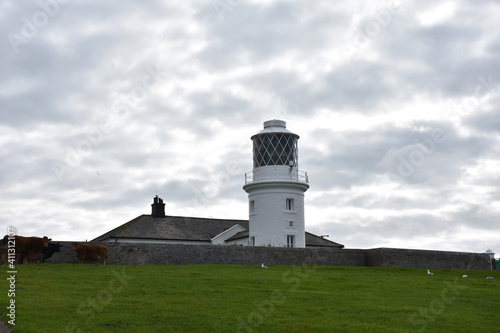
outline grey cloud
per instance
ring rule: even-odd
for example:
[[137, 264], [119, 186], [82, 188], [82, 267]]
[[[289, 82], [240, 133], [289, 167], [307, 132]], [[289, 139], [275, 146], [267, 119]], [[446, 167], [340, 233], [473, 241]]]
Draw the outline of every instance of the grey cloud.
[[485, 112], [471, 114], [471, 116], [467, 119], [465, 123], [472, 128], [483, 134], [490, 133], [494, 135], [495, 132], [500, 134], [500, 121], [499, 112], [495, 107], [495, 109]]
[[[492, 168], [499, 156], [496, 86], [488, 91], [479, 78], [498, 82], [498, 5], [492, 0], [479, 6], [469, 0], [459, 4], [454, 15], [432, 26], [423, 26], [418, 18], [439, 3], [403, 3], [387, 25], [349, 58], [340, 50], [343, 43], [354, 43], [352, 36], [392, 3], [334, 3], [320, 0], [309, 3], [274, 1], [263, 4], [238, 3], [220, 19], [211, 1], [155, 3], [105, 2], [92, 1], [85, 3], [69, 2], [15, 54], [5, 33], [21, 31], [23, 16], [30, 18], [41, 8], [37, 3], [8, 2], [3, 6], [5, 19], [0, 22], [1, 40], [0, 126], [4, 136], [0, 138], [0, 184], [0, 199], [6, 208], [1, 217], [34, 234], [62, 235], [73, 239], [117, 226], [138, 215], [149, 212], [152, 197], [157, 194], [165, 199], [168, 209], [190, 208], [199, 199], [201, 217], [213, 207], [235, 202], [245, 206], [247, 198], [243, 189], [244, 173], [252, 169], [250, 136], [260, 130], [264, 120], [279, 118], [287, 121], [290, 129], [299, 128], [299, 167], [309, 172], [310, 186], [306, 210], [325, 209], [326, 215], [313, 224], [315, 230], [351, 247], [367, 247], [406, 243], [473, 249], [482, 248], [482, 239], [463, 240], [455, 227], [461, 226], [484, 232], [489, 226], [495, 233], [495, 206], [483, 203], [499, 201], [498, 176]], [[324, 123], [329, 113], [341, 116], [356, 114], [368, 122], [423, 103], [437, 112], [426, 120], [419, 114], [409, 113], [362, 131]], [[90, 149], [60, 182], [51, 168], [53, 161], [64, 163], [69, 150], [88, 140], [88, 131], [99, 130], [107, 121], [115, 125], [100, 138], [95, 136]], [[141, 100], [131, 100], [149, 65], [158, 67], [162, 77], [149, 88]], [[28, 196], [38, 208], [31, 216], [20, 216], [18, 210]], [[384, 209], [390, 218], [360, 218], [359, 210]], [[413, 164], [413, 173], [404, 177], [398, 174], [401, 158]], [[475, 201], [459, 193], [478, 187], [484, 193]], [[239, 172], [218, 180], [229, 161], [234, 163]], [[447, 140], [433, 144], [432, 130], [442, 129]], [[357, 192], [353, 189], [378, 188], [391, 188], [388, 193]], [[228, 206], [227, 215], [247, 214]], [[442, 110], [432, 107], [448, 103], [452, 109]], [[435, 213], [443, 207], [453, 207], [444, 215]], [[131, 106], [118, 109], [117, 105], [128, 100]], [[316, 124], [311, 128], [301, 128], [301, 122]], [[337, 212], [347, 217], [343, 222], [335, 218]], [[198, 191], [205, 191], [208, 198], [196, 197]], [[465, 102], [473, 103], [471, 109], [462, 109]]]

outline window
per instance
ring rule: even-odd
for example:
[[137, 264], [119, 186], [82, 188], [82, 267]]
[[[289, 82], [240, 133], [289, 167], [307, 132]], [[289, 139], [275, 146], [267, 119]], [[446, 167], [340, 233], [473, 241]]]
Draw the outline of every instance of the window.
[[293, 235], [287, 235], [287, 247], [294, 247], [295, 241], [295, 236]]
[[291, 211], [295, 210], [294, 203], [294, 199], [292, 198], [287, 198], [286, 201], [285, 209]]
[[253, 237], [250, 237], [250, 244], [251, 246], [255, 246], [255, 236], [251, 236]]
[[255, 212], [255, 201], [253, 200], [252, 199], [249, 203], [249, 214], [254, 214]]

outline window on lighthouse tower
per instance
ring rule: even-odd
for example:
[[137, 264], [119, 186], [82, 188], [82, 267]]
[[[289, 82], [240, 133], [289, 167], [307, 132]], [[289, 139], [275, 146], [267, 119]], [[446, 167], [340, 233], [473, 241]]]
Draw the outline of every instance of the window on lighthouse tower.
[[294, 209], [294, 199], [292, 198], [286, 198], [285, 209], [288, 211], [293, 211]]
[[295, 236], [293, 235], [287, 235], [287, 247], [294, 247], [295, 240]]

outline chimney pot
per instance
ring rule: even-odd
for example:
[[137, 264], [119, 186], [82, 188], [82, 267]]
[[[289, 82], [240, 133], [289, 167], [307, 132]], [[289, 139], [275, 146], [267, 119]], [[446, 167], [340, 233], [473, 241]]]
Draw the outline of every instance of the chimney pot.
[[165, 205], [163, 202], [163, 200], [156, 195], [154, 199], [154, 201], [152, 205], [152, 213], [151, 215], [155, 218], [164, 218], [165, 216]]

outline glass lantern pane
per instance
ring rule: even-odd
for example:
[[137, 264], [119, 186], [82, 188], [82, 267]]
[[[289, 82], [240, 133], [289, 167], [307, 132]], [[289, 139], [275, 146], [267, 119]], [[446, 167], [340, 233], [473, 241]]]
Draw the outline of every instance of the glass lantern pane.
[[262, 166], [273, 165], [290, 165], [290, 161], [295, 167], [297, 164], [297, 140], [295, 136], [282, 133], [275, 133], [271, 134], [261, 135], [255, 137], [253, 142], [254, 168]]

